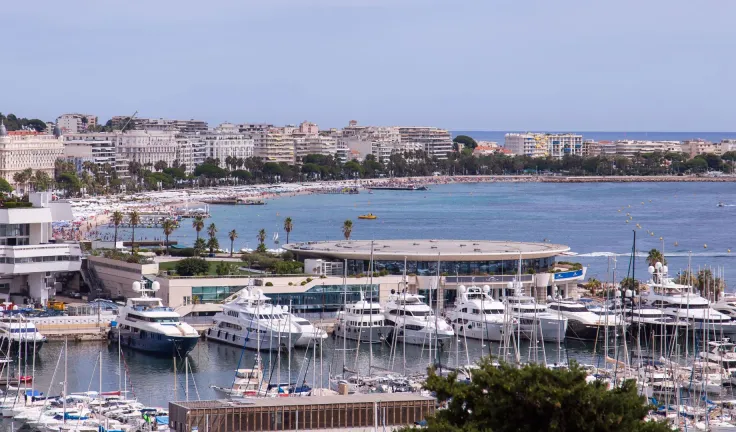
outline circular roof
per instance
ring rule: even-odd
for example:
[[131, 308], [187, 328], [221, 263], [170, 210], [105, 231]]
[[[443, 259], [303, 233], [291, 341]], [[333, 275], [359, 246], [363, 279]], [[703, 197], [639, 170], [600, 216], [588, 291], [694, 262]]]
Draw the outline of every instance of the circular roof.
[[424, 261], [467, 261], [490, 260], [509, 260], [518, 259], [520, 254], [523, 259], [531, 259], [553, 257], [570, 250], [568, 246], [558, 244], [525, 242], [478, 240], [356, 240], [345, 241], [335, 241], [292, 243], [281, 246], [303, 258], [362, 259], [370, 259], [372, 248], [374, 259], [381, 260], [410, 259]]

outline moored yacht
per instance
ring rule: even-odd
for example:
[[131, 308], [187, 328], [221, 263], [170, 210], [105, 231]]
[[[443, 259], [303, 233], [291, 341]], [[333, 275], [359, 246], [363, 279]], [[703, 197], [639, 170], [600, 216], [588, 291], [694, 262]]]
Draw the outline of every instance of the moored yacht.
[[334, 335], [337, 337], [343, 337], [365, 343], [380, 343], [388, 337], [394, 327], [386, 324], [384, 314], [379, 304], [365, 299], [361, 292], [361, 300], [354, 303], [345, 305], [344, 310], [338, 312]]
[[327, 332], [323, 329], [316, 326], [308, 320], [304, 318], [295, 316], [296, 315], [291, 314], [291, 322], [297, 326], [301, 332], [301, 337], [294, 342], [294, 347], [308, 347], [313, 344], [318, 344], [328, 337]]
[[41, 334], [35, 326], [33, 322], [20, 314], [0, 316], [0, 350], [5, 351], [9, 346], [11, 352], [17, 353], [20, 348], [21, 354], [31, 353], [40, 349], [46, 341], [46, 337]]
[[667, 334], [672, 334], [686, 331], [689, 327], [688, 321], [674, 317], [666, 315], [662, 310], [643, 306], [639, 306], [625, 312], [627, 322], [632, 326], [632, 330], [636, 328], [642, 329], [648, 332], [652, 331], [656, 333], [664, 332]]
[[223, 387], [212, 385], [211, 388], [220, 394], [230, 397], [251, 397], [266, 396], [268, 385], [264, 380], [260, 357], [257, 357], [254, 367], [249, 369], [237, 369], [235, 372], [235, 377], [230, 387]]
[[447, 312], [447, 316], [456, 334], [461, 337], [476, 339], [495, 341], [503, 340], [505, 309], [504, 305], [489, 295], [490, 288], [487, 284], [482, 288], [475, 286], [467, 287], [460, 285], [457, 290], [458, 294], [454, 309]]
[[233, 300], [223, 305], [223, 310], [214, 316], [214, 326], [207, 331], [206, 335], [208, 339], [250, 349], [261, 350], [278, 350], [282, 348], [291, 348], [302, 336], [302, 331], [295, 322], [294, 318], [288, 316], [288, 307], [271, 304], [261, 289], [244, 289], [239, 292]]
[[707, 350], [701, 351], [699, 354], [702, 360], [719, 366], [726, 370], [727, 374], [733, 374], [736, 370], [736, 345], [726, 338], [726, 339], [719, 341], [709, 341]]
[[506, 297], [505, 301], [511, 317], [517, 320], [520, 332], [522, 336], [528, 339], [536, 339], [546, 342], [556, 342], [564, 340], [568, 324], [568, 319], [555, 313], [548, 312], [546, 305], [538, 304], [532, 296], [515, 295]]
[[452, 338], [454, 334], [453, 328], [442, 318], [437, 317], [431, 307], [423, 302], [423, 296], [404, 292], [396, 293], [392, 290], [385, 308], [385, 323], [393, 328], [391, 336], [401, 342], [405, 342], [409, 344], [422, 345], [437, 341], [441, 343]]
[[668, 316], [689, 321], [691, 330], [701, 330], [706, 329], [712, 332], [729, 336], [736, 335], [736, 321], [732, 321], [730, 317], [712, 308], [709, 301], [695, 292], [692, 286], [676, 283], [673, 279], [668, 277], [668, 271], [667, 267], [658, 262], [655, 266], [650, 266], [648, 270], [651, 275], [648, 291], [640, 294], [643, 305], [660, 309]]
[[567, 318], [568, 323], [567, 327], [566, 336], [576, 339], [587, 340], [591, 340], [601, 337], [606, 334], [606, 328], [610, 332], [614, 332], [617, 325], [621, 324], [621, 317], [608, 317], [597, 314], [590, 310], [583, 304], [571, 299], [556, 299], [548, 302], [547, 306], [550, 314], [557, 315], [562, 318]]
[[199, 338], [198, 332], [188, 324], [181, 321], [181, 316], [171, 308], [163, 306], [161, 298], [148, 296], [159, 290], [159, 283], [154, 281], [150, 289], [142, 288], [141, 283], [137, 281], [132, 284], [135, 292], [141, 293], [141, 297], [127, 299], [125, 307], [120, 308], [119, 314], [109, 335], [111, 341], [119, 341], [121, 345], [140, 350], [158, 354], [184, 356], [194, 348]]

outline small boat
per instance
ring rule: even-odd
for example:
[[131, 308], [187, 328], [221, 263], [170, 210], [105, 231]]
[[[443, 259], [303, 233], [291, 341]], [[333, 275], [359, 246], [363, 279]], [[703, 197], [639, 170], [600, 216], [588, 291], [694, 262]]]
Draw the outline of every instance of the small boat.
[[359, 219], [365, 219], [372, 220], [377, 219], [377, 216], [371, 213], [367, 214], [361, 215], [358, 216]]
[[725, 207], [725, 205], [722, 201], [718, 203], [717, 206], [718, 207]]

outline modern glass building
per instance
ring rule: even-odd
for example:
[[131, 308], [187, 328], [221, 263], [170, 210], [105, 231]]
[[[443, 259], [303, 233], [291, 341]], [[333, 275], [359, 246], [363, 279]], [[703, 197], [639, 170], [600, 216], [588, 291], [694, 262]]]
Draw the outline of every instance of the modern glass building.
[[517, 275], [521, 264], [521, 274], [543, 273], [551, 269], [557, 256], [568, 251], [569, 247], [557, 244], [476, 240], [353, 240], [345, 241], [310, 242], [286, 244], [284, 248], [294, 253], [298, 260], [319, 259], [330, 262], [342, 262], [346, 264], [348, 276], [352, 276], [370, 273], [372, 263], [374, 272], [400, 275], [405, 272], [410, 275], [427, 276], [437, 275], [448, 276], [473, 275], [481, 276], [510, 275]]

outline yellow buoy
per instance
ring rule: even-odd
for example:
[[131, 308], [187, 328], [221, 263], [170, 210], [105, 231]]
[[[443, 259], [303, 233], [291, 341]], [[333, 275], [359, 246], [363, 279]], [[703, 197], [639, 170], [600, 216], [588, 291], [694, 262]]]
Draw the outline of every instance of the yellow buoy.
[[707, 244], [703, 244], [705, 245], [702, 247], [707, 248]]
[[731, 251], [731, 249], [727, 249], [727, 252], [730, 253]]
[[663, 237], [660, 237], [659, 240], [662, 241], [663, 239]]

